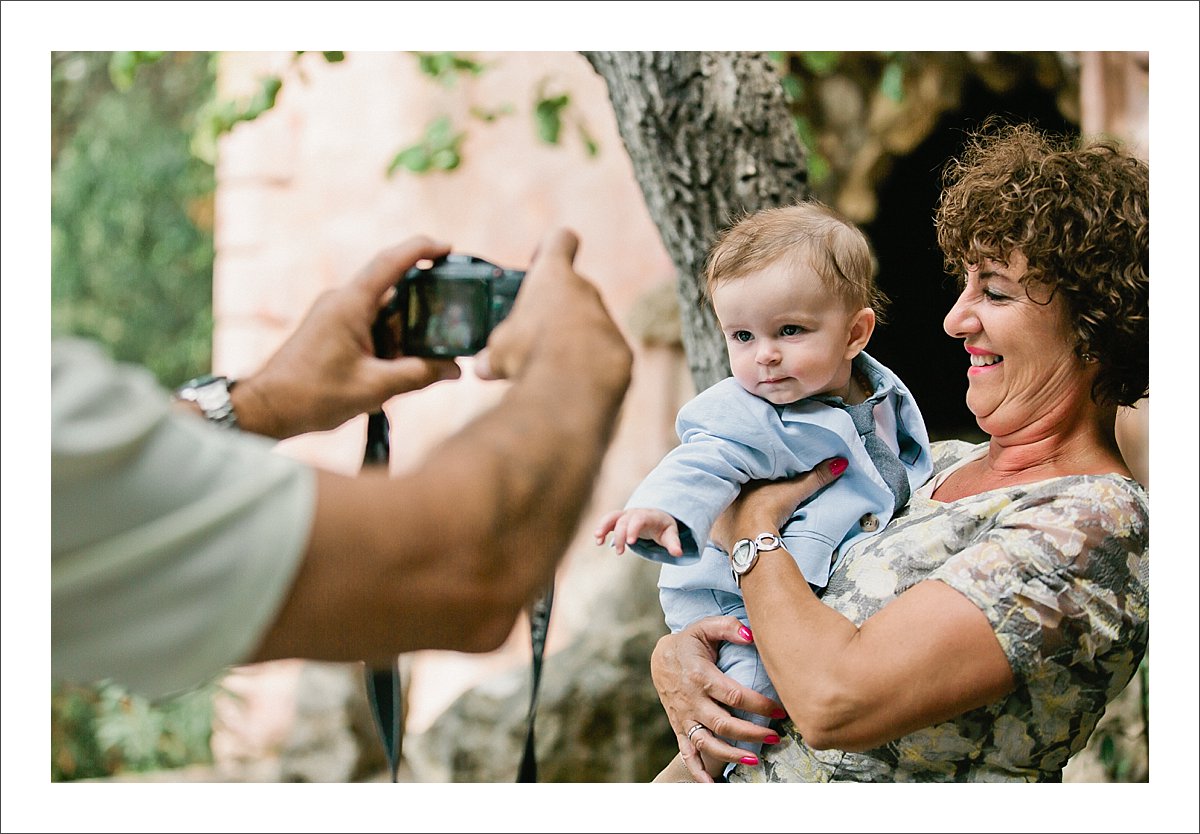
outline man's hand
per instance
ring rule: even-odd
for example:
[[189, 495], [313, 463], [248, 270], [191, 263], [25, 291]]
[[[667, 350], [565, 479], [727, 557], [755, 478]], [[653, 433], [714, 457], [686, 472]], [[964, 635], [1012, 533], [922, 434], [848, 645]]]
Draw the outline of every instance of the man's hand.
[[[569, 230], [559, 229], [546, 234], [535, 253], [510, 314], [492, 333], [487, 346], [476, 357], [475, 372], [482, 379], [517, 379], [523, 375], [536, 357], [554, 355], [556, 365], [563, 367], [577, 359], [591, 377], [615, 379], [622, 390], [627, 382], [632, 353], [610, 317], [595, 286], [574, 270], [573, 263], [578, 246], [577, 236]], [[560, 379], [557, 384], [569, 384], [570, 380]]]
[[359, 414], [377, 411], [390, 397], [462, 375], [455, 360], [410, 357], [376, 358], [371, 331], [380, 309], [405, 271], [423, 259], [432, 259], [448, 253], [449, 247], [420, 235], [379, 253], [349, 285], [320, 295], [296, 330], [256, 374], [239, 380], [231, 393], [241, 428], [279, 439], [307, 432], [333, 429]]

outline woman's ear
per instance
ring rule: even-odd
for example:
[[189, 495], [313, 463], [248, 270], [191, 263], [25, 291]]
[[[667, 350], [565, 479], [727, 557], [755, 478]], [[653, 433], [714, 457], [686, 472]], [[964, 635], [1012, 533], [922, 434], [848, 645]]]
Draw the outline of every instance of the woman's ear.
[[876, 318], [874, 310], [868, 306], [859, 310], [850, 318], [847, 333], [847, 340], [846, 351], [844, 355], [846, 359], [852, 359], [864, 349], [873, 334], [876, 322]]

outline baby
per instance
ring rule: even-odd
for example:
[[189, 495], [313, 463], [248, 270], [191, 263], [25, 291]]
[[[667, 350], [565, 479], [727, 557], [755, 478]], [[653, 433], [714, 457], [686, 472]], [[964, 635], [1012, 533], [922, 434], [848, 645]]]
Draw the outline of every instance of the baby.
[[[660, 600], [672, 632], [709, 615], [732, 615], [750, 625], [728, 555], [706, 541], [713, 522], [749, 480], [786, 478], [808, 471], [825, 459], [841, 456], [850, 462], [847, 473], [796, 509], [781, 531], [782, 543], [815, 591], [820, 593], [848, 547], [884, 527], [933, 472], [925, 422], [908, 390], [893, 373], [864, 352], [886, 299], [874, 283], [871, 251], [863, 232], [825, 205], [812, 201], [751, 214], [723, 233], [708, 253], [706, 290], [724, 334], [733, 375], [700, 393], [679, 411], [676, 426], [680, 442], [637, 487], [623, 510], [607, 513], [594, 533], [599, 544], [611, 534], [618, 554], [626, 548], [660, 563]], [[729, 676], [775, 699], [776, 695], [754, 647], [724, 643], [717, 664]], [[705, 770], [719, 779], [727, 763], [705, 759]], [[734, 714], [765, 726], [768, 718], [736, 710]], [[728, 739], [755, 754], [760, 745]], [[683, 773], [677, 761], [663, 772]], [[759, 542], [761, 551], [772, 550], [770, 542]]]

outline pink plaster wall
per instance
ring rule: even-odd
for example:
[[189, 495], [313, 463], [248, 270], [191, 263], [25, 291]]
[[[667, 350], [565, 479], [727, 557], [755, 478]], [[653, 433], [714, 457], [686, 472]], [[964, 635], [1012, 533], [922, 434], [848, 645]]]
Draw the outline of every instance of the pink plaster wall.
[[[253, 370], [288, 335], [317, 293], [347, 281], [379, 249], [419, 232], [446, 240], [457, 250], [522, 268], [546, 229], [565, 224], [582, 238], [576, 267], [595, 282], [622, 327], [642, 294], [673, 280], [673, 268], [647, 212], [619, 136], [603, 82], [576, 52], [474, 53], [489, 69], [477, 78], [462, 77], [450, 88], [418, 73], [415, 56], [407, 53], [351, 53], [338, 65], [309, 54], [291, 67], [291, 53], [225, 53], [219, 81], [224, 97], [248, 95], [265, 72], [282, 72], [286, 83], [272, 112], [238, 127], [220, 143], [217, 169], [214, 368], [236, 376]], [[634, 377], [616, 439], [604, 466], [594, 501], [560, 573], [548, 651], [565, 644], [585, 623], [588, 602], [602, 589], [629, 578], [630, 562], [594, 545], [588, 533], [600, 513], [621, 504], [636, 482], [674, 442], [673, 413], [693, 390], [679, 348], [645, 348], [631, 335], [636, 355]], [[464, 377], [390, 402], [393, 467], [409, 466], [437, 441], [494, 400], [504, 385], [474, 380], [467, 359]], [[497, 670], [528, 662], [527, 631], [520, 622], [508, 646], [489, 656], [422, 653], [414, 657], [410, 730], [420, 731], [460, 692]], [[416, 141], [429, 121], [445, 113], [468, 132], [461, 168], [449, 173], [385, 175], [395, 151]], [[338, 471], [354, 472], [361, 462], [365, 420], [360, 418], [336, 431], [297, 438], [281, 444], [280, 451]], [[538, 89], [572, 96], [559, 146], [545, 145], [536, 138], [531, 108]], [[281, 698], [281, 680], [295, 680], [294, 666], [284, 665], [275, 680], [261, 668], [235, 682], [243, 697]], [[471, 108], [495, 109], [507, 103], [516, 112], [489, 124], [468, 116]], [[598, 157], [588, 157], [572, 124], [580, 118], [601, 147]], [[265, 749], [271, 745], [241, 721], [244, 745]], [[217, 738], [217, 752], [238, 747], [238, 739]]]

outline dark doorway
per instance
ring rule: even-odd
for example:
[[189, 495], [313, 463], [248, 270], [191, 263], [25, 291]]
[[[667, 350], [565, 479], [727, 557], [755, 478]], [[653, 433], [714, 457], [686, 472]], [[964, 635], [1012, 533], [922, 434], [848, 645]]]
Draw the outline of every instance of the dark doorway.
[[967, 358], [960, 341], [945, 334], [941, 323], [957, 295], [954, 279], [945, 274], [933, 227], [933, 217], [940, 190], [941, 169], [946, 161], [960, 152], [965, 135], [994, 113], [1012, 121], [1029, 121], [1055, 134], [1078, 134], [1078, 126], [1066, 120], [1058, 111], [1053, 94], [1030, 80], [998, 96], [977, 80], [966, 81], [961, 108], [945, 114], [927, 139], [909, 155], [896, 159], [892, 171], [880, 187], [877, 219], [863, 227], [874, 244], [880, 267], [880, 285], [892, 300], [886, 324], [876, 330], [867, 351], [894, 370], [907, 383], [923, 412], [932, 438], [984, 439], [965, 403]]

